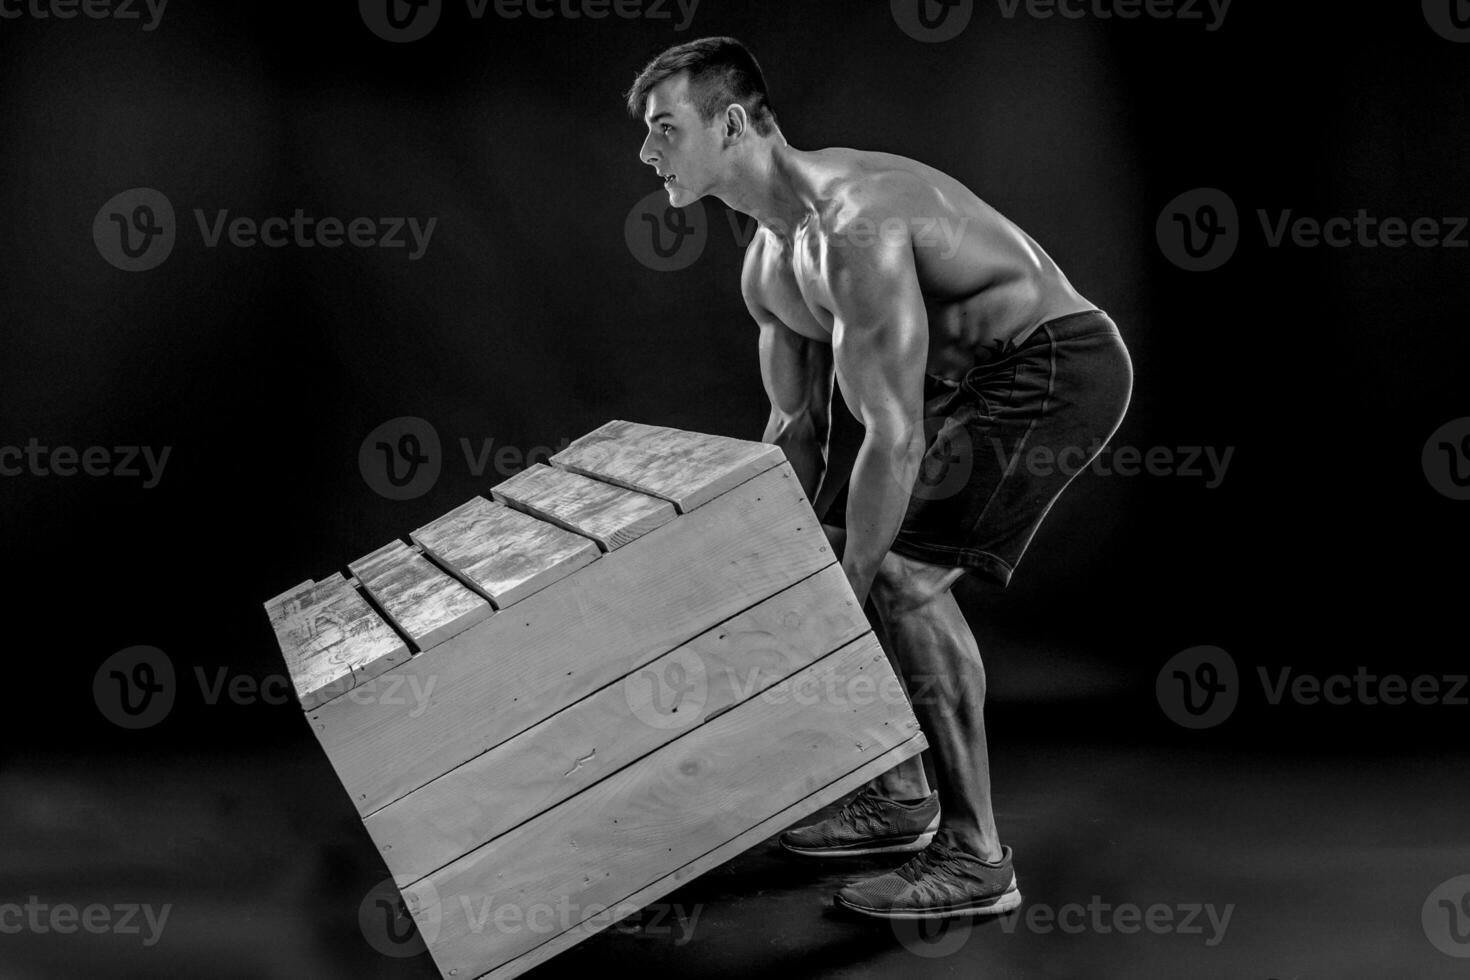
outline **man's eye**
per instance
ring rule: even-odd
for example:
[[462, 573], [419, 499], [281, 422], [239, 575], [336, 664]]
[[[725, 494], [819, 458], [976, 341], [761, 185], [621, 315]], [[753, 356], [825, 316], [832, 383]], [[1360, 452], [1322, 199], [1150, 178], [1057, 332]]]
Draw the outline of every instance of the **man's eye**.
[[660, 127], [665, 135], [673, 128], [668, 124], [660, 124]]

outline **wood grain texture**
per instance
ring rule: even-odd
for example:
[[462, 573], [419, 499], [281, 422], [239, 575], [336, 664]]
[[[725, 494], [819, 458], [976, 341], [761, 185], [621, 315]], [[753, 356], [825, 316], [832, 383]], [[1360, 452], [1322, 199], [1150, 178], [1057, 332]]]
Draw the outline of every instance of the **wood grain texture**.
[[674, 519], [676, 512], [670, 502], [543, 464], [536, 464], [493, 488], [492, 495], [500, 502], [593, 539], [606, 551], [611, 551]]
[[868, 632], [868, 621], [858, 606], [840, 566], [834, 564], [689, 641], [617, 682], [609, 685], [366, 818], [365, 823], [398, 885], [407, 885], [594, 784], [735, 705], [756, 696], [830, 652]]
[[804, 819], [863, 786], [876, 777], [918, 754], [928, 747], [925, 737], [919, 733], [772, 816], [660, 879], [632, 893], [612, 907], [607, 915], [591, 917], [481, 976], [478, 980], [511, 980], [629, 915], [652, 904], [688, 882], [715, 869], [788, 827]]
[[[572, 925], [533, 910], [569, 907], [574, 922], [614, 905], [738, 836], [856, 768], [911, 739], [920, 731], [906, 700], [873, 697], [860, 703], [852, 696], [862, 675], [876, 687], [893, 674], [885, 655], [871, 634], [827, 656], [758, 697], [741, 704], [556, 807], [402, 890], [408, 910], [424, 923], [431, 954], [443, 975], [477, 976], [535, 948]], [[518, 909], [523, 918], [520, 929], [498, 928], [493, 916], [499, 908]], [[482, 924], [471, 917], [488, 909], [491, 920]], [[545, 930], [534, 927], [536, 919], [549, 922]], [[825, 693], [803, 699], [803, 690]]]
[[551, 458], [551, 462], [567, 470], [671, 501], [682, 514], [689, 512], [760, 473], [785, 462], [784, 452], [774, 445], [633, 422], [615, 420], [577, 440]]
[[313, 729], [357, 808], [366, 816], [758, 602], [832, 563], [834, 557], [790, 466], [785, 463], [660, 530], [604, 556], [551, 589], [543, 590], [392, 670], [383, 680], [404, 690], [433, 690], [431, 704], [377, 699], [362, 703], [339, 697], [309, 714]]
[[495, 611], [487, 601], [441, 571], [420, 554], [400, 541], [395, 541], [351, 563], [349, 567], [393, 624], [424, 651], [490, 616]]
[[499, 609], [506, 608], [592, 562], [601, 553], [592, 540], [478, 496], [411, 534], [412, 540], [489, 600]]
[[409, 659], [410, 652], [402, 638], [377, 615], [341, 574], [320, 582], [306, 582], [264, 604], [282, 651], [299, 702], [304, 709], [313, 709]]

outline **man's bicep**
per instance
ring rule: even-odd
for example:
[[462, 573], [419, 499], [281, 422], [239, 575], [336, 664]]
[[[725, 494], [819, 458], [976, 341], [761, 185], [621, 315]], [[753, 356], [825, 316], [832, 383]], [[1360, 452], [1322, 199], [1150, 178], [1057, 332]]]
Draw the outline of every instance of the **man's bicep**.
[[830, 399], [833, 375], [831, 347], [795, 333], [774, 317], [756, 316], [759, 327], [759, 350], [762, 379], [774, 411], [788, 417], [806, 414], [825, 417], [827, 405]]
[[837, 261], [832, 281], [835, 369], [846, 401], [864, 426], [899, 436], [922, 417], [924, 381], [928, 352], [927, 314], [907, 244], [888, 248], [852, 249]]

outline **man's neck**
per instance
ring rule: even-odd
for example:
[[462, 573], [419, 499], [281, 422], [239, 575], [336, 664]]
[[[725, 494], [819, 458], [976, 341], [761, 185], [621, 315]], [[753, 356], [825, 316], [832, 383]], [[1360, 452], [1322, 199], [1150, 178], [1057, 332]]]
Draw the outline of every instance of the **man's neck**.
[[761, 141], [747, 156], [735, 165], [731, 179], [713, 194], [731, 208], [753, 217], [765, 228], [781, 238], [789, 240], [794, 232], [813, 212], [813, 195], [808, 182], [795, 160], [796, 151], [778, 135], [773, 139]]

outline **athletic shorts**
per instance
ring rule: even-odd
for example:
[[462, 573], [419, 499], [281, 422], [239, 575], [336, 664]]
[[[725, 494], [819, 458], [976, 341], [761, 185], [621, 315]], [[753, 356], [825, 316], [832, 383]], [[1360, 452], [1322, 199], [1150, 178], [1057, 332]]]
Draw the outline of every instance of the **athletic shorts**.
[[[926, 376], [925, 403], [926, 450], [904, 519], [890, 550], [901, 555], [937, 565], [966, 568], [1005, 587], [1044, 517], [1071, 480], [1092, 461], [1121, 423], [1132, 394], [1132, 364], [1116, 324], [1100, 309], [1067, 315], [1039, 325], [1020, 345], [1007, 343], [984, 353], [959, 382]], [[847, 488], [844, 484], [827, 511], [825, 523], [845, 527]]]

